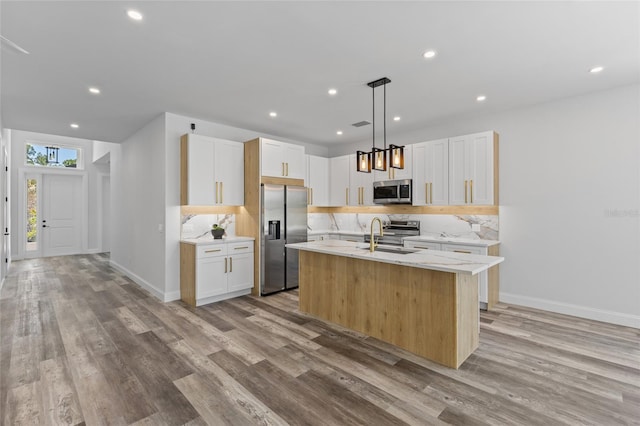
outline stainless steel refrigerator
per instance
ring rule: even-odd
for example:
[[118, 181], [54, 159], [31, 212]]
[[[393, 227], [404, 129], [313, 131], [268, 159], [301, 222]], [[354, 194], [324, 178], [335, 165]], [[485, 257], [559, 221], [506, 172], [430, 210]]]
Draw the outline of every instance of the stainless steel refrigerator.
[[261, 227], [261, 257], [260, 261], [261, 269], [261, 281], [260, 286], [261, 296], [298, 287], [298, 250], [286, 249], [285, 243], [307, 242], [307, 191], [305, 187], [267, 184], [262, 184], [261, 189], [262, 204]]

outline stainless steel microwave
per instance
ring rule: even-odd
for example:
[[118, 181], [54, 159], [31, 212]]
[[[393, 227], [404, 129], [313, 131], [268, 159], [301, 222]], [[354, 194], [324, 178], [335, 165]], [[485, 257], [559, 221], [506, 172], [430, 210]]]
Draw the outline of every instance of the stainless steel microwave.
[[412, 204], [412, 179], [407, 179], [405, 180], [396, 180], [378, 181], [373, 183], [373, 195], [374, 203], [379, 204]]

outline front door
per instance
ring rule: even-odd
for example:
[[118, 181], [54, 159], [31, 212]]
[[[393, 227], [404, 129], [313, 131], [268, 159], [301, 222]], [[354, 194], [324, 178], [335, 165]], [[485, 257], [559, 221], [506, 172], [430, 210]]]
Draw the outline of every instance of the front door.
[[82, 253], [82, 177], [78, 176], [55, 174], [31, 174], [26, 176], [27, 194], [27, 208], [26, 257], [44, 257]]

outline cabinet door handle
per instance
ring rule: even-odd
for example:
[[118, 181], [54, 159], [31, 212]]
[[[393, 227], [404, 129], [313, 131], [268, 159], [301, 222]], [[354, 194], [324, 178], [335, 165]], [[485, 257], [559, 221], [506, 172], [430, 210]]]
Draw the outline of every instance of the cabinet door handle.
[[220, 182], [220, 203], [222, 204], [224, 203], [223, 199], [224, 191], [223, 186], [223, 182]]
[[234, 247], [234, 250], [246, 249], [250, 248], [247, 246], [244, 246], [240, 247]]
[[232, 261], [232, 257], [229, 258], [230, 266], [229, 272], [232, 272], [233, 268]]
[[467, 185], [468, 181], [466, 179], [464, 182], [464, 202], [467, 203]]
[[470, 180], [470, 203], [473, 204], [473, 180]]
[[228, 261], [227, 263], [228, 258], [225, 257], [225, 268], [224, 272], [227, 273], [227, 265]]
[[430, 203], [433, 204], [433, 183], [431, 182], [429, 183], [430, 189]]
[[215, 204], [219, 203], [218, 202], [218, 183], [217, 181], [213, 181], [215, 182], [215, 188], [214, 192], [215, 200]]
[[470, 251], [462, 250], [453, 250], [453, 252], [460, 253], [471, 254], [471, 252]]
[[313, 188], [310, 188], [311, 200], [311, 204], [313, 204]]
[[219, 252], [222, 250], [220, 249], [212, 249], [210, 250], [205, 250], [205, 253], [210, 253]]
[[285, 176], [285, 168], [284, 164], [286, 163], [283, 162], [281, 163], [282, 169], [281, 175], [284, 176]]
[[345, 188], [345, 205], [349, 205], [349, 188]]
[[285, 163], [286, 165], [286, 176], [289, 176], [288, 163], [289, 162]]

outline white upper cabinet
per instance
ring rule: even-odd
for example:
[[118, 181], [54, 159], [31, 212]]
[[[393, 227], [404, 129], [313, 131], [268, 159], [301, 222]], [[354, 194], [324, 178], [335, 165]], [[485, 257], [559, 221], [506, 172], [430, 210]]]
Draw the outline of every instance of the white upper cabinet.
[[449, 139], [449, 205], [464, 205], [468, 204], [481, 205], [494, 205], [494, 165], [494, 143], [495, 135], [493, 131], [485, 132], [457, 137]]
[[358, 172], [356, 168], [357, 164], [357, 157], [354, 153], [349, 156], [348, 168], [349, 174], [349, 206], [367, 206], [374, 205], [373, 200], [373, 190], [374, 172], [370, 173]]
[[344, 156], [329, 158], [329, 165], [330, 173], [329, 177], [330, 187], [330, 206], [344, 206], [349, 204], [349, 180], [350, 170], [349, 168], [351, 164], [349, 155]]
[[307, 155], [306, 177], [305, 181], [308, 188], [308, 205], [317, 206], [329, 206], [329, 159], [327, 158], [310, 155]]
[[448, 181], [448, 153], [449, 145], [448, 138], [420, 143], [413, 145], [413, 205], [447, 205], [449, 192]]
[[[413, 157], [413, 147], [416, 145], [404, 145], [404, 168], [400, 169], [388, 167], [387, 171], [374, 171], [374, 181], [395, 180], [412, 179]], [[394, 162], [394, 157], [389, 160]]]
[[300, 145], [291, 144], [263, 138], [261, 138], [261, 174], [264, 176], [292, 178], [305, 180], [305, 173], [306, 163], [304, 147]]
[[222, 205], [244, 205], [244, 147], [242, 143], [188, 133], [181, 138], [181, 204], [209, 206]]

